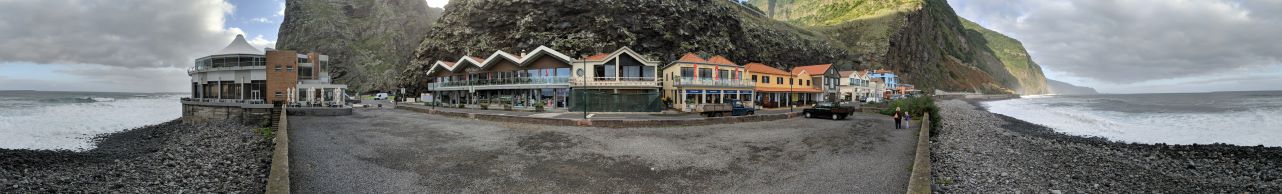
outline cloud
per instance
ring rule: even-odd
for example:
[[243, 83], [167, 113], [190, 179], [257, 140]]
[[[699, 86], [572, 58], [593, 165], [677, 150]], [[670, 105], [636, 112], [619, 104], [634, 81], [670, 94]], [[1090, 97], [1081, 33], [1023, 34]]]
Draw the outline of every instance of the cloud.
[[189, 77], [185, 74], [185, 68], [177, 67], [121, 67], [91, 64], [44, 64], [43, 66], [53, 67], [50, 73], [60, 75], [55, 77], [10, 77], [0, 78], [0, 90], [33, 90], [56, 91], [92, 91], [115, 92], [187, 92], [191, 90], [188, 84]]
[[449, 0], [425, 0], [429, 7], [435, 7], [442, 8], [449, 3]]
[[0, 63], [11, 62], [28, 62], [42, 64], [100, 64], [104, 66], [120, 68], [133, 68], [186, 67], [191, 65], [193, 59], [216, 51], [227, 44], [241, 30], [224, 26], [224, 17], [235, 9], [232, 5], [220, 0], [132, 0], [110, 1], [84, 0], [42, 0], [38, 1], [0, 1]]
[[1050, 71], [1058, 71], [1064, 75], [1091, 79], [1106, 84], [1126, 84], [1150, 81], [1214, 75], [1263, 69], [1278, 64], [1282, 51], [1282, 39], [1277, 38], [1282, 32], [1282, 1], [1176, 0], [1119, 0], [1047, 1], [957, 0], [951, 2], [958, 14], [995, 30], [1012, 36], [1022, 41], [1036, 61]]
[[259, 18], [254, 18], [249, 21], [255, 22], [262, 23], [271, 23], [273, 22], [265, 17], [257, 17]]
[[266, 40], [263, 35], [257, 35], [252, 39], [248, 40], [248, 44], [249, 43], [253, 46], [260, 49], [264, 49], [270, 47], [276, 47], [274, 46], [276, 42], [275, 40]]
[[279, 10], [273, 15], [279, 17], [283, 17], [285, 14], [286, 5], [284, 2], [280, 2], [279, 5]]

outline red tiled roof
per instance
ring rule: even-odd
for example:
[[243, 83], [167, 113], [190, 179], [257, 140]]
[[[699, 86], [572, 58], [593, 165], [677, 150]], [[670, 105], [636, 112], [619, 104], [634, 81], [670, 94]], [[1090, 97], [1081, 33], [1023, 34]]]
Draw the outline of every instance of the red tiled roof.
[[812, 65], [806, 66], [794, 67], [791, 72], [795, 75], [796, 74], [798, 74], [803, 70], [810, 74], [811, 74], [811, 76], [821, 75], [825, 73], [831, 66], [831, 64], [823, 64], [819, 65]]
[[608, 53], [600, 53], [593, 55], [582, 59], [582, 60], [591, 61], [598, 61], [603, 60], [611, 54]]
[[767, 65], [760, 63], [750, 63], [745, 65], [745, 67], [749, 72], [760, 73], [780, 75], [790, 75], [788, 72], [777, 68], [771, 67]]
[[723, 56], [719, 55], [709, 58], [707, 63], [715, 64], [732, 65], [738, 65]]
[[456, 63], [454, 62], [442, 61], [440, 61], [448, 67], [454, 67]]
[[486, 59], [478, 57], [472, 56], [468, 56], [477, 62], [484, 62], [485, 60]]
[[883, 69], [878, 69], [873, 72], [875, 73], [881, 74], [884, 73], [893, 73], [892, 71]]
[[822, 91], [818, 89], [810, 87], [785, 88], [769, 88], [759, 87], [755, 89], [755, 90], [759, 92], [784, 92], [807, 93], [821, 93]]
[[705, 63], [708, 61], [693, 53], [687, 53], [681, 57], [678, 61], [681, 62], [686, 62], [701, 63]]
[[839, 75], [842, 77], [848, 77], [852, 75], [853, 74], [857, 73], [857, 71], [839, 71]]

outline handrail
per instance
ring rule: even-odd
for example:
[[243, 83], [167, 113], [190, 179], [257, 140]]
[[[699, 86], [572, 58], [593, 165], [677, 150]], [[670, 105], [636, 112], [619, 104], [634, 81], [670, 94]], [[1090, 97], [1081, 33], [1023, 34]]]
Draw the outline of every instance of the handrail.
[[517, 77], [515, 78], [489, 79], [485, 80], [472, 80], [456, 81], [444, 82], [430, 83], [429, 86], [434, 87], [447, 87], [470, 86], [502, 85], [534, 84], [565, 84], [570, 82], [570, 77]]

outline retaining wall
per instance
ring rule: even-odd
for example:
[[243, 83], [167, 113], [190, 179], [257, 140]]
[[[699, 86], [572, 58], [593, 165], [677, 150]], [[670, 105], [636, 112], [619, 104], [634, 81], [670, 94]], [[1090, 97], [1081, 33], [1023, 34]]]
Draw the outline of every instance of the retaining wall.
[[931, 125], [929, 112], [923, 115], [918, 136], [916, 151], [908, 186], [907, 193], [912, 194], [929, 194], [932, 192], [931, 187], [932, 182], [931, 177], [930, 141], [930, 127]]
[[181, 121], [184, 123], [195, 123], [218, 120], [233, 120], [247, 125], [256, 126], [265, 126], [270, 123], [271, 108], [245, 108], [237, 106], [219, 106], [191, 104], [182, 104], [182, 116]]
[[287, 116], [289, 111], [282, 106], [279, 123], [279, 129], [276, 129], [274, 141], [274, 146], [267, 186], [265, 192], [271, 194], [287, 194], [291, 192], [290, 190], [289, 143], [290, 141], [288, 131], [289, 126]]

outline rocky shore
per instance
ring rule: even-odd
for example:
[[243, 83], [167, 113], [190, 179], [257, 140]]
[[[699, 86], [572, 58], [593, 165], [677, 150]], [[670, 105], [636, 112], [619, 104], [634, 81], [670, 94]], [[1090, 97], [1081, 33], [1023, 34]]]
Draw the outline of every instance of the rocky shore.
[[174, 193], [211, 192], [260, 193], [264, 191], [270, 158], [271, 142], [253, 131], [251, 127], [228, 122], [191, 124], [183, 124], [177, 121], [163, 123], [96, 137], [97, 148], [80, 152], [68, 151], [0, 149], [0, 193]]
[[990, 113], [969, 102], [957, 100], [937, 101], [943, 119], [932, 140], [932, 170], [936, 191], [943, 193], [1120, 193], [1147, 192], [1178, 193], [1282, 193], [1282, 147], [1238, 146], [1221, 144], [1201, 145], [1136, 144], [1115, 142], [1104, 139], [1065, 135], [1044, 127], [997, 114]]

